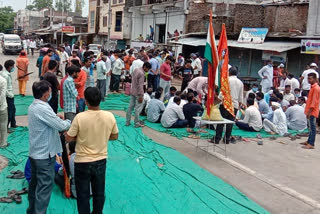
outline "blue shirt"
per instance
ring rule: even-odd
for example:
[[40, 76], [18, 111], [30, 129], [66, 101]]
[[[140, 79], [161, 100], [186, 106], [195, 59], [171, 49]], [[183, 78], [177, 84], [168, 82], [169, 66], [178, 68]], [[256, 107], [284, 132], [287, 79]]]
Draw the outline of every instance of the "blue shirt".
[[261, 113], [262, 114], [267, 114], [269, 111], [269, 106], [265, 100], [263, 99], [259, 101], [258, 102], [259, 110]]
[[53, 60], [55, 60], [59, 62], [60, 61], [60, 57], [58, 56], [59, 55], [54, 53], [51, 57], [50, 59]]
[[[155, 71], [159, 70], [160, 68], [160, 64], [158, 60], [154, 58], [151, 58], [149, 61], [149, 62], [151, 65], [151, 69]], [[151, 71], [149, 71], [149, 74], [153, 75], [155, 74]]]
[[63, 94], [64, 108], [64, 112], [67, 113], [76, 113], [76, 99], [78, 95], [78, 91], [76, 90], [73, 78], [71, 76], [67, 76], [69, 77], [64, 81], [63, 88]]
[[148, 105], [147, 114], [147, 120], [154, 123], [158, 121], [162, 111], [163, 113], [165, 109], [163, 102], [158, 99], [151, 99]]
[[48, 103], [40, 100], [36, 98], [29, 107], [28, 112], [29, 134], [29, 157], [36, 159], [46, 159], [54, 157], [58, 153], [62, 153], [62, 148], [59, 133], [59, 131], [63, 131], [68, 130], [71, 124], [70, 120], [63, 120], [58, 117], [54, 112]]

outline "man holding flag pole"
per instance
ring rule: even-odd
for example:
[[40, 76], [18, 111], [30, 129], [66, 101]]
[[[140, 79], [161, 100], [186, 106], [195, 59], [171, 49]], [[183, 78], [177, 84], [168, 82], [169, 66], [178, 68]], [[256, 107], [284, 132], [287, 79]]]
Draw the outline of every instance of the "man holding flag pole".
[[[219, 42], [218, 51], [216, 48], [215, 38], [212, 21], [212, 10], [210, 13], [210, 22], [208, 31], [207, 42], [205, 52], [205, 57], [208, 61], [208, 91], [207, 110], [207, 114], [211, 116], [211, 108], [213, 107], [214, 99], [215, 86], [217, 86], [219, 91], [222, 98], [222, 103], [220, 106], [220, 112], [222, 117], [226, 119], [234, 121], [237, 112], [237, 108], [241, 105], [243, 98], [243, 86], [242, 82], [238, 79], [233, 78], [229, 78], [229, 68], [228, 70], [229, 59], [227, 39], [226, 29], [224, 23], [222, 26], [221, 36]], [[223, 129], [224, 125], [220, 124], [222, 125], [217, 125], [216, 132], [216, 136], [210, 142], [217, 144], [219, 143], [222, 137]], [[230, 141], [233, 125], [234, 124], [227, 124], [226, 129], [225, 138], [225, 142], [228, 144]], [[232, 87], [230, 87], [229, 79], [233, 82]], [[236, 75], [232, 75], [232, 76], [236, 77]]]

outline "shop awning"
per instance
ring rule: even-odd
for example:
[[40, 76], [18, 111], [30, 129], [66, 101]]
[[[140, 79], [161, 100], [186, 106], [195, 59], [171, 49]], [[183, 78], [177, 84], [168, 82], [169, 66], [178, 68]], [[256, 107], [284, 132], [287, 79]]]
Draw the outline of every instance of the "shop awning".
[[37, 32], [34, 34], [39, 35], [47, 35], [54, 34], [54, 32]]
[[[302, 45], [298, 42], [294, 42], [274, 41], [267, 41], [261, 44], [241, 43], [235, 40], [228, 40], [228, 46], [231, 47], [243, 48], [250, 49], [261, 50], [265, 50], [279, 52], [283, 52], [294, 49], [298, 48]], [[171, 43], [176, 44], [186, 45], [195, 46], [205, 46], [206, 42], [206, 39], [202, 38], [188, 37], [190, 38], [184, 38], [177, 41], [171, 41]], [[217, 39], [217, 45], [219, 41]]]
[[84, 32], [86, 33], [67, 33], [66, 35], [71, 37], [85, 35], [93, 34], [95, 33], [90, 33]]

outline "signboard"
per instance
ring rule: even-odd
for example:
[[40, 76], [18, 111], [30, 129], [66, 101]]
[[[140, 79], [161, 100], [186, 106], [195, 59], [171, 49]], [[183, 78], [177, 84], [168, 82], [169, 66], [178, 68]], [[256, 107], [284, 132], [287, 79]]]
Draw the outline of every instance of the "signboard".
[[301, 40], [301, 53], [304, 54], [319, 54], [320, 56], [320, 40]]
[[262, 56], [262, 60], [266, 60], [265, 61], [272, 59], [271, 60], [275, 62], [286, 63], [287, 56], [287, 52], [281, 52], [281, 53], [273, 51], [263, 51]]
[[75, 31], [75, 27], [73, 26], [63, 26], [62, 28], [62, 32], [65, 33], [74, 33]]
[[268, 32], [268, 28], [242, 28], [241, 32], [238, 39], [238, 42], [243, 43], [263, 43], [265, 39]]

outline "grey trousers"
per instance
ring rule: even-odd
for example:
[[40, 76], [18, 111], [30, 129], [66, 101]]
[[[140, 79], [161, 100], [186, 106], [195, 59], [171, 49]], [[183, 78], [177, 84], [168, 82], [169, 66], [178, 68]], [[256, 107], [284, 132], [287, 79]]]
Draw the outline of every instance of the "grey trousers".
[[8, 113], [7, 109], [4, 109], [6, 110], [0, 111], [0, 147], [4, 147], [7, 146], [7, 131], [8, 117]]
[[49, 203], [53, 187], [55, 172], [54, 168], [56, 159], [56, 156], [51, 158], [39, 160], [40, 159], [34, 159], [30, 158], [31, 170], [31, 181], [30, 181], [28, 194], [29, 206], [27, 210], [27, 214], [45, 214], [47, 210]]
[[163, 94], [166, 95], [170, 90], [171, 85], [171, 81], [167, 81], [161, 78], [160, 79], [160, 87], [164, 88], [163, 89]]
[[126, 124], [130, 124], [132, 112], [133, 108], [135, 111], [134, 124], [137, 125], [139, 125], [139, 116], [143, 108], [143, 102], [141, 103], [138, 102], [139, 96], [135, 96], [131, 95], [130, 98], [130, 104], [128, 110], [127, 108], [126, 117]]
[[74, 119], [76, 115], [76, 113], [70, 112], [66, 112], [68, 113], [64, 113], [65, 120], [66, 119], [67, 119], [71, 121], [71, 123]]
[[98, 78], [97, 83], [97, 87], [99, 90], [101, 94], [101, 100], [103, 101], [105, 100], [106, 90], [106, 79], [99, 80]]

